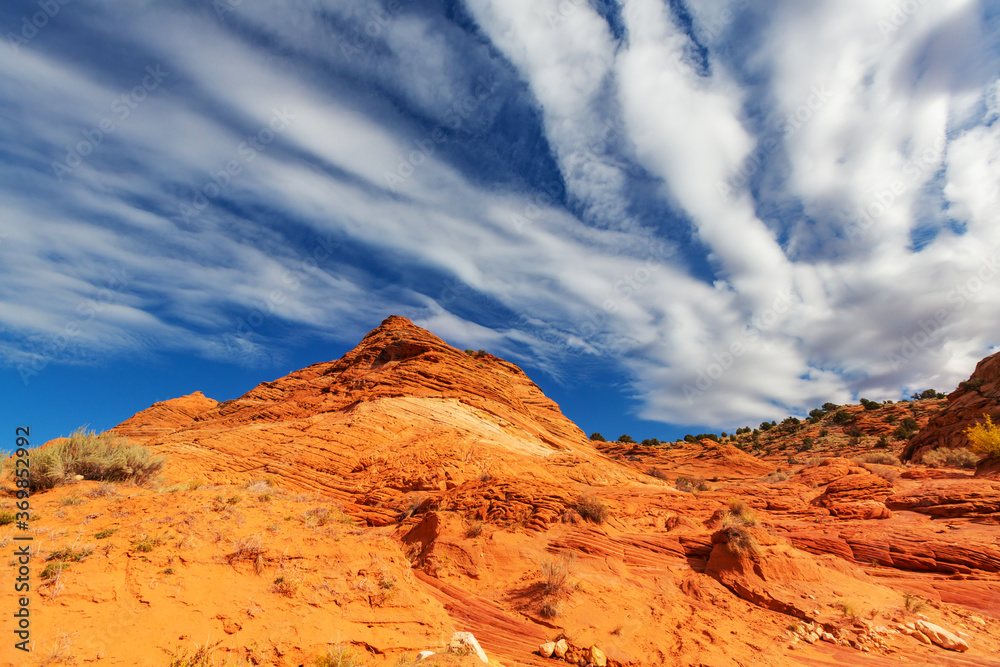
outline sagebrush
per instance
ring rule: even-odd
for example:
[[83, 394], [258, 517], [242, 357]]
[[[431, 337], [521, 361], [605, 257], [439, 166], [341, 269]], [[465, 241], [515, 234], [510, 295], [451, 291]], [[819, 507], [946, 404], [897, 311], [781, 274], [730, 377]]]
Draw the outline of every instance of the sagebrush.
[[29, 484], [32, 491], [51, 489], [78, 475], [89, 480], [112, 482], [130, 482], [141, 485], [150, 481], [164, 466], [165, 459], [154, 455], [147, 447], [132, 443], [126, 438], [107, 432], [98, 434], [81, 428], [71, 434], [67, 439], [32, 450]]

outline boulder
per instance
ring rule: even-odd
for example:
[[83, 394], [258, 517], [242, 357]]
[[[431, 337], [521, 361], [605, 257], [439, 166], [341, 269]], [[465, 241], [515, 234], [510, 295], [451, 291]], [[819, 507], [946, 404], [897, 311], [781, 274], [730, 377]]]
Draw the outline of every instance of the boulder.
[[555, 642], [546, 642], [539, 645], [538, 652], [542, 657], [549, 658], [553, 655], [555, 648]]
[[474, 654], [484, 663], [488, 664], [489, 661], [487, 656], [472, 633], [468, 632], [457, 632], [452, 635], [449, 647], [450, 652], [458, 654]]
[[568, 650], [568, 644], [565, 639], [560, 639], [555, 643], [554, 648], [554, 653], [555, 657], [561, 659], [565, 657]]
[[596, 646], [592, 646], [589, 651], [589, 662], [596, 667], [607, 667], [607, 656]]
[[949, 631], [939, 626], [926, 621], [920, 620], [915, 623], [917, 630], [925, 635], [931, 641], [941, 647], [949, 650], [965, 652], [969, 649], [968, 643]]

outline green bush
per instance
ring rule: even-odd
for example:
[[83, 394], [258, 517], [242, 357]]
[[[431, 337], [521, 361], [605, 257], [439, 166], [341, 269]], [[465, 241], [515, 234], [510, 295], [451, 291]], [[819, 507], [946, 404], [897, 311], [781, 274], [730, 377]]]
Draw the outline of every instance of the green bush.
[[165, 462], [164, 457], [155, 457], [147, 447], [130, 443], [127, 439], [107, 432], [99, 434], [81, 429], [76, 430], [68, 439], [32, 450], [29, 483], [31, 490], [36, 491], [50, 489], [62, 483], [69, 477], [80, 475], [85, 479], [101, 481], [129, 481], [139, 484], [147, 483], [161, 470]]
[[865, 411], [869, 411], [876, 410], [880, 408], [881, 404], [870, 400], [866, 398], [861, 398], [860, 401]]
[[624, 434], [617, 438], [617, 442], [626, 443], [635, 443], [635, 441], [630, 435]]
[[850, 414], [844, 410], [838, 410], [834, 415], [833, 422], [839, 425], [843, 425], [851, 421], [852, 418]]
[[606, 440], [603, 435], [599, 432], [593, 432], [588, 438], [593, 441], [606, 442]]

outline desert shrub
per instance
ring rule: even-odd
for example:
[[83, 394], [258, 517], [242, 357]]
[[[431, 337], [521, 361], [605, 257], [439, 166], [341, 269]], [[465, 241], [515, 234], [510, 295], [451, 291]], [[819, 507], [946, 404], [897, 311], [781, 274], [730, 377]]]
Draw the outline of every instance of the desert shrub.
[[556, 600], [548, 600], [543, 603], [539, 609], [540, 615], [545, 618], [554, 618], [560, 615], [562, 611], [562, 606], [560, 602]]
[[908, 593], [904, 595], [904, 602], [906, 610], [912, 613], [918, 613], [923, 610], [926, 604], [925, 600], [914, 594]]
[[627, 434], [623, 434], [617, 438], [617, 442], [632, 444], [636, 442], [632, 437]]
[[759, 425], [759, 430], [762, 431], [768, 431], [772, 428], [773, 424], [770, 422], [765, 422], [767, 421], [763, 422]]
[[863, 432], [858, 426], [852, 426], [844, 430], [844, 433], [851, 438], [859, 438], [863, 436]]
[[589, 439], [593, 441], [606, 442], [606, 440], [603, 435], [599, 432], [595, 432], [589, 435]]
[[737, 558], [742, 560], [747, 558], [758, 557], [760, 554], [760, 546], [756, 539], [746, 526], [733, 525], [723, 527], [723, 534], [730, 552]]
[[789, 475], [786, 473], [777, 471], [771, 473], [768, 475], [761, 478], [762, 482], [770, 484], [780, 483], [789, 479]]
[[830, 431], [826, 428], [821, 428], [819, 432], [818, 437], [827, 437]]
[[583, 494], [577, 498], [574, 508], [582, 517], [595, 523], [600, 524], [604, 522], [608, 515], [608, 508], [606, 504], [595, 496]]
[[98, 539], [105, 539], [112, 536], [116, 531], [117, 529], [110, 528], [106, 528], [96, 533], [95, 536]]
[[969, 390], [976, 389], [980, 387], [985, 383], [985, 379], [980, 377], [968, 381], [964, 381], [959, 384], [960, 388]]
[[979, 456], [969, 450], [962, 448], [940, 448], [926, 453], [922, 457], [921, 462], [925, 465], [933, 468], [946, 467], [975, 468], [979, 461]]
[[130, 481], [140, 485], [146, 483], [162, 469], [166, 459], [153, 456], [151, 451], [143, 446], [130, 443], [127, 439], [107, 432], [99, 434], [80, 429], [74, 432], [68, 439], [43, 447], [32, 450], [29, 483], [33, 491], [50, 489], [62, 483], [69, 477], [80, 475], [86, 479], [102, 481]]
[[473, 538], [477, 537], [482, 534], [484, 526], [484, 522], [476, 520], [478, 521], [472, 521], [467, 527], [465, 531], [465, 536], [468, 538]]
[[834, 415], [833, 420], [834, 424], [843, 425], [851, 421], [852, 418], [850, 414], [844, 410], [838, 410]]
[[648, 470], [647, 474], [661, 480], [667, 481], [669, 478], [667, 474], [661, 470], [655, 467]]
[[885, 421], [890, 424], [894, 423], [898, 420], [898, 416], [895, 414], [890, 414], [885, 417]]
[[213, 667], [220, 664], [229, 665], [230, 663], [227, 659], [224, 663], [220, 663], [220, 658], [215, 654], [222, 642], [221, 640], [213, 643], [208, 641], [203, 645], [196, 644], [193, 652], [185, 648], [179, 648], [175, 651], [166, 651], [170, 658], [169, 667]]
[[838, 606], [845, 617], [849, 619], [854, 619], [858, 617], [860, 613], [860, 607], [855, 601], [843, 601]]
[[542, 576], [542, 584], [541, 591], [544, 596], [558, 596], [566, 591], [571, 567], [575, 559], [575, 554], [565, 552], [557, 559], [546, 557], [540, 565], [540, 569]]
[[889, 465], [883, 465], [875, 463], [865, 463], [861, 466], [870, 472], [879, 476], [891, 483], [895, 483], [900, 479], [901, 475], [897, 467]]
[[984, 422], [975, 424], [967, 428], [964, 432], [970, 442], [973, 451], [991, 458], [996, 457], [1000, 457], [1000, 426], [994, 425], [989, 415], [984, 414]]
[[813, 419], [818, 420], [825, 416], [826, 412], [822, 409], [817, 408], [812, 410], [808, 414], [808, 416]]
[[53, 552], [45, 559], [49, 561], [74, 562], [80, 562], [93, 553], [93, 550], [90, 546], [77, 549], [67, 547]]
[[15, 513], [4, 511], [0, 513], [0, 526], [8, 525], [14, 523], [16, 519]]
[[297, 584], [293, 581], [289, 580], [282, 576], [280, 576], [275, 579], [271, 588], [272, 592], [289, 597], [293, 597], [297, 589]]
[[912, 417], [907, 417], [903, 419], [901, 424], [903, 427], [913, 431], [919, 430], [918, 422]]
[[803, 439], [802, 443], [799, 448], [799, 451], [802, 452], [811, 450], [813, 447], [813, 438], [807, 437]]
[[87, 495], [93, 498], [108, 498], [115, 497], [118, 493], [118, 487], [114, 484], [105, 482], [96, 488], [91, 490]]
[[898, 457], [888, 452], [867, 452], [857, 456], [853, 460], [858, 463], [865, 463], [895, 466], [902, 466], [901, 462]]
[[132, 546], [136, 551], [143, 552], [149, 552], [163, 543], [163, 539], [158, 537], [154, 537], [144, 534], [132, 542]]
[[758, 522], [756, 514], [742, 499], [736, 498], [730, 498], [727, 502], [727, 508], [724, 512], [723, 517], [724, 526], [728, 521], [728, 525], [751, 526], [756, 526]]
[[685, 477], [678, 477], [674, 483], [676, 489], [683, 492], [692, 493], [695, 491], [703, 491], [710, 490], [707, 481], [702, 477], [689, 478]]
[[863, 407], [866, 411], [878, 410], [881, 406], [878, 402], [872, 401], [866, 398], [860, 398], [860, 402]]
[[326, 654], [315, 658], [313, 662], [314, 667], [363, 667], [366, 663], [350, 649], [339, 645], [335, 646], [335, 647], [328, 649]]
[[840, 406], [831, 402], [826, 402], [821, 406], [823, 410], [827, 412], [831, 412], [838, 409]]
[[69, 567], [68, 563], [59, 561], [50, 563], [39, 573], [39, 578], [45, 580], [58, 576], [62, 571]]
[[252, 535], [234, 541], [232, 547], [234, 551], [235, 558], [251, 560], [255, 559], [265, 551], [263, 547], [260, 537], [256, 535]]
[[938, 399], [945, 398], [946, 395], [933, 389], [926, 389], [918, 395], [914, 393], [913, 398], [926, 399]]
[[661, 443], [658, 439], [654, 438], [649, 438], [642, 440], [641, 444], [644, 446], [657, 446]]
[[874, 446], [874, 447], [883, 449], [888, 448], [890, 445], [887, 435], [883, 433], [879, 437], [877, 441]]

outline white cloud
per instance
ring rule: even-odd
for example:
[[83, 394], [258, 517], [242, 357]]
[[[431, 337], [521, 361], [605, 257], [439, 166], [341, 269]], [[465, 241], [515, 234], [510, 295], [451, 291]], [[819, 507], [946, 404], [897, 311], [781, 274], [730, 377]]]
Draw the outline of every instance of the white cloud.
[[[1000, 157], [995, 78], [981, 64], [998, 62], [983, 30], [961, 31], [978, 21], [972, 2], [927, 3], [886, 32], [879, 22], [892, 15], [893, 2], [699, 3], [691, 33], [707, 48], [708, 68], [695, 70], [689, 58], [693, 39], [662, 2], [629, 0], [621, 8], [627, 37], [619, 44], [604, 20], [585, 3], [471, 0], [468, 10], [493, 45], [489, 48], [429, 11], [404, 11], [383, 21], [373, 41], [348, 59], [324, 19], [364, 27], [375, 3], [306, 2], [270, 18], [248, 4], [239, 16], [282, 46], [268, 52], [226, 23], [155, 3], [120, 20], [172, 78], [62, 183], [37, 168], [64, 154], [63, 145], [97, 123], [127, 86], [78, 63], [29, 50], [0, 66], [11, 86], [0, 98], [46, 112], [22, 114], [31, 143], [0, 133], [0, 141], [23, 160], [3, 167], [5, 200], [0, 211], [0, 322], [12, 336], [0, 348], [8, 363], [168, 348], [214, 357], [270, 358], [278, 347], [252, 319], [352, 338], [390, 312], [409, 314], [452, 342], [531, 361], [560, 378], [580, 354], [611, 357], [632, 375], [643, 418], [729, 428], [852, 397], [896, 398], [901, 387], [953, 386], [996, 341], [991, 324], [1000, 313], [1000, 284], [989, 267], [1000, 227], [996, 223]], [[518, 75], [529, 89], [576, 217], [534, 190], [524, 192], [473, 173], [425, 128], [443, 124], [489, 66], [508, 84], [478, 101], [461, 119], [467, 133], [504, 131], [494, 125], [503, 105], [526, 103], [513, 86]], [[295, 117], [197, 216], [186, 221], [179, 211], [228, 161], [241, 160], [238, 144], [286, 106]], [[135, 276], [66, 346], [50, 345], [105, 286], [113, 269]], [[663, 228], [691, 224], [692, 243], [682, 244], [646, 219], [635, 225], [636, 182], [660, 183], [642, 195], [648, 210], [681, 212]], [[328, 235], [371, 252], [406, 277], [385, 281], [370, 269], [329, 254]], [[738, 64], [726, 59], [728, 28], [754, 31], [753, 56]], [[756, 183], [719, 191], [771, 137]], [[359, 97], [356, 80], [370, 80], [378, 93]]]

